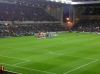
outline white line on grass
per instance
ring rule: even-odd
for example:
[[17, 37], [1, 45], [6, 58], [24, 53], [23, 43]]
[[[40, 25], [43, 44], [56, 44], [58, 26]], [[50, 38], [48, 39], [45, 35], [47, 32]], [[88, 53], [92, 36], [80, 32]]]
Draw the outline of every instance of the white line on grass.
[[24, 59], [12, 57], [4, 56], [5, 55], [0, 55], [1, 57], [5, 57], [10, 58], [21, 60], [26, 60], [28, 59]]
[[98, 59], [88, 58], [84, 57], [74, 56], [66, 54], [60, 54], [54, 53], [48, 50], [41, 49], [35, 50], [30, 50], [22, 49], [18, 49], [20, 50], [29, 51], [40, 52], [44, 52], [45, 51], [51, 54], [60, 55], [64, 55], [74, 57], [87, 59], [96, 60]]
[[32, 48], [28, 47], [30, 48], [21, 47], [23, 48], [12, 48], [15, 49], [26, 49], [31, 50], [29, 49], [36, 50], [40, 50], [40, 49], [32, 47], [34, 48]]
[[[31, 51], [38, 52], [42, 52], [46, 51], [50, 53], [51, 54], [61, 55], [65, 55], [75, 57], [87, 59], [97, 60], [96, 59], [83, 57], [75, 56], [64, 54], [60, 54], [54, 53], [48, 50], [36, 48], [31, 48], [36, 50], [28, 50], [30, 49], [26, 50], [26, 48], [22, 49], [18, 48], [15, 48], [19, 50]], [[13, 58], [15, 57], [11, 57], [5, 56], [0, 55], [0, 56], [4, 57]], [[27, 59], [15, 58], [21, 60], [25, 60]]]
[[23, 74], [21, 73], [15, 72], [7, 70], [3, 70], [5, 71], [18, 74]]
[[39, 52], [44, 52], [44, 51], [49, 53], [53, 53], [51, 51], [42, 49], [33, 50], [29, 50], [28, 48], [28, 50], [24, 49], [17, 49], [19, 50], [28, 51]]
[[28, 60], [26, 61], [14, 64], [11, 66], [16, 66], [16, 65], [29, 62], [31, 60]]
[[14, 59], [23, 60], [24, 62], [17, 63], [12, 65], [13, 66], [15, 66], [19, 64], [25, 63], [31, 61], [29, 60], [28, 60], [17, 58], [5, 56], [0, 55], [2, 57], [13, 58]]
[[2, 63], [0, 63], [1, 64], [2, 64], [14, 67], [20, 68], [28, 70], [37, 71], [49, 74], [57, 74], [55, 73], [50, 72], [39, 70], [30, 68], [19, 66], [14, 66], [10, 64]]
[[19, 50], [23, 51], [21, 50], [26, 51], [30, 51], [39, 52], [43, 52], [45, 51], [37, 50], [30, 50], [26, 49], [28, 50], [24, 49], [17, 49]]
[[76, 68], [71, 70], [64, 73], [62, 74], [67, 74], [72, 72], [76, 70], [86, 66], [96, 62], [100, 60], [99, 59], [97, 60], [96, 60], [86, 64]]
[[52, 53], [52, 54], [59, 55], [64, 55], [74, 57], [87, 59], [96, 60], [98, 59], [89, 58], [76, 56], [72, 55], [74, 56], [71, 55], [63, 54]]
[[34, 48], [36, 49], [35, 51], [33, 47], [32, 49], [34, 50], [26, 50], [26, 48], [22, 49], [18, 48], [16, 49], [28, 51], [41, 52], [47, 51], [48, 52], [51, 54], [62, 55], [70, 56], [75, 57], [87, 59], [96, 60], [98, 59], [84, 57], [74, 56], [75, 55], [71, 56], [73, 55], [64, 54], [60, 54], [54, 53], [48, 50], [39, 48]]

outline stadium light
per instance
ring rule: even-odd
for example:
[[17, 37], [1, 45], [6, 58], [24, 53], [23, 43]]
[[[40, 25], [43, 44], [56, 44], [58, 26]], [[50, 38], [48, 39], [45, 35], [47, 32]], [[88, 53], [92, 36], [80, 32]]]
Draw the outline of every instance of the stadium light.
[[55, 1], [58, 2], [58, 0]]
[[55, 2], [66, 3], [67, 4], [72, 2], [72, 0], [46, 0], [49, 1]]
[[69, 25], [71, 22], [68, 22]]
[[67, 21], [71, 19], [67, 18], [66, 18]]
[[5, 23], [5, 26], [8, 26], [8, 23]]
[[67, 25], [68, 27], [72, 27], [73, 25], [73, 23], [69, 21], [68, 20]]

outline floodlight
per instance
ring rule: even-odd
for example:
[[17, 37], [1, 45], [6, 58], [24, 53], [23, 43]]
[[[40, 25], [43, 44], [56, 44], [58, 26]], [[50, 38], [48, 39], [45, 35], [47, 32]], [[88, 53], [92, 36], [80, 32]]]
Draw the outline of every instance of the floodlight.
[[9, 25], [7, 24], [9, 23], [5, 23], [5, 26]]
[[58, 0], [54, 0], [57, 2], [58, 2]]
[[66, 20], [71, 20], [68, 18], [66, 18]]
[[66, 3], [67, 4], [72, 2], [72, 0], [46, 0], [49, 1], [55, 2]]
[[64, 3], [64, 0], [63, 0], [60, 2]]
[[70, 22], [67, 23], [70, 24]]

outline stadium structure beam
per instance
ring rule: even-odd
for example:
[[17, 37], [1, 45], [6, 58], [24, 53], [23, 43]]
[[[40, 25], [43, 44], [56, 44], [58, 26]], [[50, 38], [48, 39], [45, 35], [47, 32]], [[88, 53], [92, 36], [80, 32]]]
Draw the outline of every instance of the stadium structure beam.
[[68, 4], [72, 2], [72, 0], [45, 0], [48, 1], [57, 2], [61, 3]]
[[71, 2], [71, 5], [75, 5], [86, 4], [100, 4], [100, 1], [85, 1], [83, 2]]

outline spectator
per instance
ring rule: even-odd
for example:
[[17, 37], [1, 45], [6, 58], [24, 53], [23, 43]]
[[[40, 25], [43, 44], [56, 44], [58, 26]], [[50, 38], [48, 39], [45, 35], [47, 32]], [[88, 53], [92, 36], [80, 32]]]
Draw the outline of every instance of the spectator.
[[2, 64], [0, 67], [0, 74], [3, 74], [4, 70], [4, 66]]

